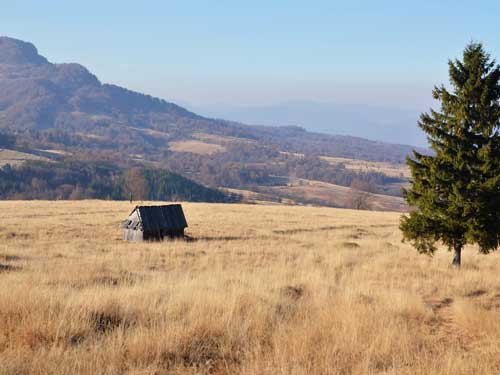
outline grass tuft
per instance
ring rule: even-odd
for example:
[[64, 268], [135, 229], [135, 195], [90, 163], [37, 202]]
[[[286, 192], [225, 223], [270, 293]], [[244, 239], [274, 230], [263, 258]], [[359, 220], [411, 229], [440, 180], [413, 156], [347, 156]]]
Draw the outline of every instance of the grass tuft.
[[491, 374], [500, 369], [500, 280], [497, 276], [500, 260], [495, 254], [480, 256], [474, 248], [465, 249], [461, 271], [448, 267], [451, 254], [442, 249], [432, 258], [420, 255], [400, 238], [398, 214], [307, 207], [183, 204], [189, 226], [190, 241], [168, 241], [160, 243], [128, 243], [121, 240], [119, 223], [131, 210], [129, 202], [80, 201], [74, 202], [0, 202], [3, 210], [10, 213], [1, 223], [0, 246], [0, 374], [142, 374], [279, 374]]

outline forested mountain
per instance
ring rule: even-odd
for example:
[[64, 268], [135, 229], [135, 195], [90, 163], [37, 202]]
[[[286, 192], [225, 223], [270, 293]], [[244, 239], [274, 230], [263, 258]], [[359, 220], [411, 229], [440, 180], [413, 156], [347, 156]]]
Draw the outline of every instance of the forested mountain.
[[308, 132], [297, 126], [250, 126], [224, 120], [205, 118], [167, 101], [108, 84], [104, 84], [84, 67], [78, 64], [53, 64], [39, 54], [34, 45], [7, 37], [0, 37], [0, 133], [0, 147], [16, 138], [15, 146], [27, 150], [56, 150], [59, 159], [85, 161], [91, 163], [106, 162], [123, 169], [134, 167], [160, 169], [167, 169], [211, 187], [248, 188], [255, 185], [280, 184], [291, 178], [306, 178], [348, 186], [355, 180], [362, 180], [378, 186], [377, 192], [388, 191], [382, 185], [394, 183], [394, 179], [369, 171], [353, 171], [340, 164], [333, 166], [320, 158], [325, 157], [340, 157], [382, 162], [402, 163], [411, 150], [411, 146], [387, 144], [354, 137], [328, 135]]
[[0, 169], [0, 199], [86, 199], [93, 198], [119, 200], [127, 199], [144, 200], [188, 201], [215, 202], [234, 202], [239, 200], [238, 196], [225, 193], [216, 189], [208, 188], [176, 174], [168, 171], [156, 169], [138, 169], [124, 170], [107, 163], [86, 163], [74, 161], [58, 162], [43, 162], [37, 161], [24, 163], [21, 167], [13, 168], [7, 165]]
[[392, 143], [405, 143], [413, 145], [426, 145], [426, 135], [419, 129], [417, 122], [420, 113], [428, 108], [424, 105], [408, 104], [409, 108], [402, 108], [398, 104], [382, 106], [359, 103], [353, 104], [331, 101], [326, 102], [311, 100], [295, 100], [287, 101], [258, 105], [248, 105], [214, 104], [196, 105], [192, 108], [196, 113], [251, 124], [271, 125], [280, 124], [298, 124], [310, 131], [331, 134], [341, 134], [362, 137]]
[[[84, 147], [114, 148], [119, 149], [128, 148], [143, 151], [163, 148], [166, 139], [191, 138], [195, 132], [206, 132], [213, 135], [229, 136], [258, 141], [277, 146], [288, 152], [317, 152], [326, 155], [378, 160], [402, 161], [411, 150], [410, 146], [392, 145], [346, 136], [334, 136], [307, 132], [299, 127], [271, 127], [249, 126], [227, 121], [204, 118], [174, 104], [113, 85], [103, 84], [84, 67], [78, 64], [52, 64], [44, 57], [39, 55], [37, 50], [32, 44], [6, 37], [0, 37], [0, 128], [28, 134], [35, 139], [38, 134], [41, 138], [50, 129], [51, 139], [62, 144], [78, 144]], [[164, 133], [160, 143], [149, 133], [143, 132], [144, 128]]]

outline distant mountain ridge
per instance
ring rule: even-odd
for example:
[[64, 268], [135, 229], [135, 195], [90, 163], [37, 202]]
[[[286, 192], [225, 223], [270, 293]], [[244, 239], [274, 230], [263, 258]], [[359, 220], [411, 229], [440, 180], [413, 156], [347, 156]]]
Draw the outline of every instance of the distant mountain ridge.
[[[76, 172], [70, 169], [80, 161], [91, 167], [105, 163], [123, 171], [134, 167], [162, 172], [170, 171], [209, 188], [222, 188], [266, 197], [274, 202], [282, 201], [343, 207], [350, 203], [336, 195], [336, 188], [326, 195], [329, 188], [339, 185], [343, 187], [362, 186], [372, 192], [397, 196], [406, 180], [402, 163], [415, 147], [369, 140], [358, 137], [310, 132], [299, 126], [258, 126], [201, 116], [173, 103], [111, 84], [104, 84], [81, 64], [55, 64], [39, 54], [34, 44], [7, 37], [0, 37], [0, 142], [11, 144], [19, 149], [57, 155], [58, 162], [71, 167], [60, 169], [62, 175], [53, 184], [63, 183], [63, 196], [71, 196], [73, 192], [65, 181]], [[40, 190], [40, 184], [28, 180], [24, 181], [27, 189]], [[401, 173], [390, 174], [383, 172], [395, 169], [386, 163], [396, 163]], [[48, 164], [44, 167], [51, 176], [56, 166]], [[347, 159], [368, 161], [376, 163], [347, 163]], [[28, 167], [4, 173], [22, 173]], [[92, 195], [92, 183], [86, 191]]]
[[258, 124], [271, 126], [277, 124], [298, 124], [310, 131], [322, 133], [363, 137], [374, 140], [384, 141], [390, 143], [404, 143], [418, 146], [427, 144], [425, 133], [418, 128], [417, 124], [420, 113], [425, 109], [407, 109], [396, 107], [383, 107], [361, 103], [353, 104], [299, 100], [284, 102], [264, 105], [242, 106], [222, 104], [209, 104], [194, 106], [195, 112], [206, 115], [220, 117], [249, 124]]
[[[33, 44], [7, 37], [0, 37], [0, 128], [16, 131], [54, 129], [69, 135], [78, 133], [95, 134], [94, 141], [100, 139], [93, 147], [109, 148], [105, 139], [120, 143], [119, 133], [126, 138], [136, 138], [139, 142], [156, 143], [151, 137], [137, 132], [136, 128], [151, 129], [167, 133], [173, 139], [190, 138], [193, 132], [204, 132], [217, 135], [226, 135], [259, 140], [265, 139], [289, 152], [308, 152], [314, 149], [333, 156], [366, 158], [368, 153], [374, 154], [370, 159], [379, 160], [389, 159], [403, 161], [404, 157], [411, 152], [412, 146], [397, 146], [346, 136], [321, 135], [307, 132], [298, 127], [272, 127], [248, 126], [234, 122], [205, 118], [175, 104], [114, 85], [101, 83], [98, 78], [80, 64], [52, 64], [44, 57], [40, 55]], [[123, 143], [135, 143], [129, 139]], [[313, 143], [314, 147], [306, 146]]]
[[39, 55], [35, 46], [31, 43], [7, 37], [0, 37], [0, 64], [44, 64], [48, 63], [47, 59]]
[[44, 57], [39, 55], [33, 44], [6, 37], [0, 37], [0, 127], [41, 129], [64, 126], [67, 119], [72, 113], [117, 116], [129, 115], [133, 113], [147, 113], [151, 112], [168, 113], [170, 117], [180, 116], [194, 118], [198, 116], [174, 104], [142, 94], [136, 93], [114, 85], [103, 84], [82, 65], [73, 63], [67, 64], [52, 64]]

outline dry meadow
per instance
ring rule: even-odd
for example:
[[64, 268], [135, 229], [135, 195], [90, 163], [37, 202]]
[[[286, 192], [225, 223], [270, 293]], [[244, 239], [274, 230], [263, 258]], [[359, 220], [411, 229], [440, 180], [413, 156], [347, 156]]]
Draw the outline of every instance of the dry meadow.
[[462, 270], [449, 269], [450, 254], [442, 250], [434, 258], [418, 255], [409, 245], [403, 244], [397, 227], [400, 214], [303, 207], [194, 204], [184, 204], [191, 240], [136, 244], [122, 242], [119, 224], [133, 207], [127, 202], [82, 201], [74, 202], [0, 202], [0, 374], [341, 374], [500, 374], [500, 260], [497, 254], [481, 256], [473, 249], [465, 249]]

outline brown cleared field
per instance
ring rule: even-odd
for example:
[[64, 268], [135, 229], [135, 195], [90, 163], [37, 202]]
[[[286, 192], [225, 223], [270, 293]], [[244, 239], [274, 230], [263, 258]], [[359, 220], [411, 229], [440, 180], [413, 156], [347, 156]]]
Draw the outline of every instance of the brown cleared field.
[[448, 268], [451, 254], [441, 251], [434, 259], [419, 255], [409, 246], [401, 243], [397, 226], [400, 214], [322, 208], [246, 205], [184, 204], [192, 241], [139, 244], [122, 243], [118, 226], [132, 208], [129, 203], [96, 201], [60, 202], [0, 202], [3, 215], [0, 232], [0, 374], [423, 374], [498, 374], [500, 369], [500, 287], [498, 255], [480, 256], [472, 249], [466, 249], [461, 272]]
[[27, 153], [12, 150], [8, 149], [4, 149], [0, 148], [0, 167], [5, 166], [3, 165], [9, 164], [12, 166], [18, 166], [28, 160], [41, 160], [48, 161], [49, 159], [39, 156]]
[[178, 152], [187, 152], [204, 155], [209, 155], [217, 152], [221, 152], [225, 151], [225, 147], [218, 144], [204, 142], [196, 140], [188, 140], [182, 141], [169, 142], [169, 147], [171, 151]]
[[321, 156], [321, 160], [322, 159], [332, 164], [344, 164], [346, 168], [352, 170], [360, 172], [379, 172], [391, 177], [402, 178], [410, 178], [410, 170], [406, 164], [397, 164], [385, 162], [379, 162], [359, 160], [339, 157], [331, 157]]
[[222, 145], [226, 143], [256, 143], [256, 141], [249, 139], [245, 138], [241, 138], [228, 136], [223, 136], [199, 132], [197, 133], [193, 133], [193, 136], [200, 140], [204, 141], [208, 141], [212, 143], [216, 143]]
[[[321, 159], [333, 165], [343, 164], [347, 170], [348, 169], [359, 172], [379, 172], [391, 177], [402, 178], [409, 178], [411, 175], [409, 168], [406, 164], [399, 164], [387, 162], [370, 161], [340, 157], [324, 156], [320, 156]], [[304, 154], [299, 153], [281, 152], [283, 154], [298, 157], [304, 157]]]
[[[352, 194], [351, 188], [319, 181], [300, 179], [295, 179], [286, 186], [281, 186], [259, 187], [259, 190], [269, 194], [274, 194], [277, 196], [286, 196], [295, 199], [314, 200], [323, 204], [339, 207], [349, 207], [349, 198]], [[408, 211], [408, 207], [403, 198], [393, 196], [377, 194], [368, 194], [367, 202], [372, 210], [381, 211], [389, 211], [404, 212]]]

